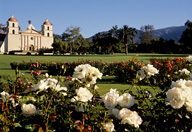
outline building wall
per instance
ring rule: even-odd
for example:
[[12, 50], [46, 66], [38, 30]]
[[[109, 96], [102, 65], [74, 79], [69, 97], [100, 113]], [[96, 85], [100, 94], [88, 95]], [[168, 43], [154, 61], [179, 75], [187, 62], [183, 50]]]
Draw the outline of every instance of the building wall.
[[6, 36], [3, 43], [2, 42], [1, 48], [1, 52], [8, 52], [8, 46], [7, 45], [8, 41], [7, 43], [8, 39], [8, 35], [6, 35]]
[[8, 36], [7, 43], [9, 43], [5, 45], [7, 45], [7, 49], [8, 51], [17, 50], [21, 50], [21, 45], [20, 47], [21, 39], [20, 34], [8, 34]]
[[53, 38], [54, 37], [48, 37], [42, 36], [42, 43], [41, 48], [43, 49], [47, 49], [48, 47], [48, 49], [52, 48]]
[[[8, 33], [11, 33], [12, 34], [13, 29], [17, 35], [19, 31], [19, 29], [18, 22], [16, 22], [8, 21], [7, 24], [8, 29]], [[13, 25], [14, 23], [14, 27]]]
[[21, 49], [25, 51], [30, 51], [30, 47], [32, 46], [33, 47], [33, 51], [38, 51], [40, 49], [41, 45], [41, 39], [42, 35], [40, 34], [28, 34], [22, 33], [21, 36]]
[[[12, 21], [7, 21], [7, 28], [8, 32], [4, 40], [5, 41], [0, 42], [0, 52], [6, 52], [18, 50], [29, 51], [39, 51], [42, 49], [52, 48], [52, 44], [54, 40], [53, 37], [53, 29], [52, 24], [50, 25], [43, 24], [42, 27], [42, 33], [35, 30], [35, 28], [30, 28], [25, 31], [21, 31], [23, 32], [19, 33], [19, 26], [18, 22]], [[13, 31], [14, 29], [14, 33]]]
[[[53, 29], [52, 25], [42, 25], [43, 33], [44, 36], [48, 37], [53, 37]], [[48, 35], [49, 32], [49, 36]]]

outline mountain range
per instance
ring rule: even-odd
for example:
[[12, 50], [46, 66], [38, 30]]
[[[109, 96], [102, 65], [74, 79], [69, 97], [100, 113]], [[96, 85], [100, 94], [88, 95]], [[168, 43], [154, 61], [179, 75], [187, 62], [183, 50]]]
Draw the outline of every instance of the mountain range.
[[178, 41], [180, 40], [181, 36], [187, 27], [188, 26], [172, 26], [174, 27], [170, 27], [154, 30], [154, 31], [153, 33], [156, 38], [163, 38], [168, 40], [172, 39]]
[[[181, 37], [181, 36], [187, 27], [188, 26], [170, 26], [172, 27], [168, 27], [154, 30], [153, 34], [155, 38], [163, 38], [167, 40], [173, 39], [174, 40], [179, 41]], [[141, 30], [137, 30], [138, 34], [137, 37], [138, 41], [141, 35]], [[94, 38], [92, 37], [94, 36], [90, 37], [90, 38]], [[104, 31], [105, 32], [100, 32], [102, 33], [106, 32]]]

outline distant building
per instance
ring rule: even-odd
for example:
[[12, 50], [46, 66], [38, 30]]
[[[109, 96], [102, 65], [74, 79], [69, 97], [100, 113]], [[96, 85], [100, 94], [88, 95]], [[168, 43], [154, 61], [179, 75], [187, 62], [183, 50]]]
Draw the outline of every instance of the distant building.
[[0, 34], [0, 51], [3, 52], [16, 51], [31, 52], [35, 51], [37, 52], [41, 50], [48, 49], [52, 48], [53, 38], [53, 25], [46, 19], [42, 26], [42, 30], [40, 31], [36, 31], [34, 26], [31, 23], [31, 21], [29, 21], [29, 25], [27, 28], [27, 30], [19, 32], [20, 29], [18, 21], [15, 19], [13, 15], [8, 19], [7, 24], [7, 33], [5, 34]]

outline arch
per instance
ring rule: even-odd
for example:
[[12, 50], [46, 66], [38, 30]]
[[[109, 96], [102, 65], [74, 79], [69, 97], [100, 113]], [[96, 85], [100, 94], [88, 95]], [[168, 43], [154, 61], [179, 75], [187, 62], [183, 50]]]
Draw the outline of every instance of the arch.
[[29, 47], [29, 51], [34, 51], [34, 46], [31, 44]]
[[47, 30], [49, 30], [49, 26], [48, 25]]
[[12, 30], [12, 34], [15, 34], [15, 30]]
[[15, 27], [15, 23], [12, 23], [12, 27]]
[[50, 35], [48, 32], [47, 34], [48, 38]]

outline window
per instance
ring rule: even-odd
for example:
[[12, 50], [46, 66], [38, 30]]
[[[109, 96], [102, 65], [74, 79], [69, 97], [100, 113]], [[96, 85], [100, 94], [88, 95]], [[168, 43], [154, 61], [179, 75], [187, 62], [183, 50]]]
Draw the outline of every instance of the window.
[[50, 35], [48, 32], [47, 34], [48, 38]]
[[48, 25], [47, 30], [49, 30], [49, 26]]
[[12, 34], [15, 34], [15, 30], [12, 30]]
[[12, 27], [15, 27], [15, 23], [12, 23]]

